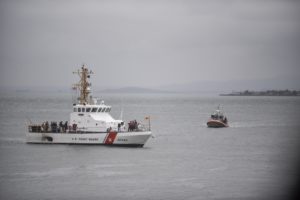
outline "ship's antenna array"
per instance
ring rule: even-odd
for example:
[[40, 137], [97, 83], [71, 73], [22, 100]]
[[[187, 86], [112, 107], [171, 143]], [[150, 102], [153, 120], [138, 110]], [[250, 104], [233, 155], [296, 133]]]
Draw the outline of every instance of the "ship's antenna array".
[[91, 91], [90, 87], [91, 85], [92, 84], [88, 82], [88, 78], [89, 79], [91, 74], [93, 74], [93, 73], [90, 69], [90, 72], [87, 67], [83, 64], [81, 68], [74, 72], [72, 73], [74, 74], [78, 74], [80, 78], [80, 81], [77, 83], [73, 85], [73, 87], [80, 91], [80, 95], [78, 99], [79, 100], [79, 104], [88, 104], [89, 100], [89, 95]]
[[119, 119], [122, 120], [123, 120], [123, 109], [124, 111], [123, 106], [123, 100], [122, 98], [121, 110]]

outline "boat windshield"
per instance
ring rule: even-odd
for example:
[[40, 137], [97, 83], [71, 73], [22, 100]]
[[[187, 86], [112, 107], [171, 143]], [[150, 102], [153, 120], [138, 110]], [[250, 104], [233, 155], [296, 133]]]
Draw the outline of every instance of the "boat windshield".
[[224, 115], [222, 111], [218, 110], [216, 110], [211, 116], [212, 119], [223, 119], [224, 117]]

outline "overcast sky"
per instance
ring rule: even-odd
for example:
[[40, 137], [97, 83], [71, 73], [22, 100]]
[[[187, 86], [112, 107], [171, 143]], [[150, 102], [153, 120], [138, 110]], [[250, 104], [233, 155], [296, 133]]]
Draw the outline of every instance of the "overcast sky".
[[84, 63], [95, 72], [92, 83], [97, 86], [109, 86], [120, 87], [127, 86], [156, 87], [174, 84], [178, 85], [202, 81], [237, 81], [241, 80], [250, 81], [262, 80], [279, 82], [300, 90], [300, 1], [284, 0], [181, 0], [110, 0], [86, 1], [42, 0], [30, 1], [0, 0], [0, 61], [1, 73], [0, 82], [1, 86], [57, 86], [68, 87], [78, 78], [71, 74]]

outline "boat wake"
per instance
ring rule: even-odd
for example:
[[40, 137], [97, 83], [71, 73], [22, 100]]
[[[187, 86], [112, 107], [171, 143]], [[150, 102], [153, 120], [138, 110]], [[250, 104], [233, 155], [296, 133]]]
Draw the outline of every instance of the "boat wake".
[[255, 128], [262, 127], [260, 128], [267, 127], [291, 127], [298, 126], [300, 125], [290, 124], [285, 123], [287, 122], [282, 123], [278, 123], [272, 122], [268, 123], [266, 122], [262, 123], [258, 122], [254, 123], [238, 122], [232, 122], [230, 125], [231, 128]]
[[67, 176], [72, 173], [74, 169], [72, 168], [58, 168], [56, 169], [49, 170], [43, 171], [36, 171], [24, 172], [6, 173], [0, 173], [0, 178], [7, 177], [10, 179], [33, 179], [38, 178], [36, 179], [45, 178], [56, 177]]
[[25, 144], [26, 142], [24, 138], [1, 138], [0, 140], [0, 144]]
[[[83, 165], [85, 166], [71, 167], [60, 168], [50, 169], [52, 170], [47, 169], [44, 171], [32, 171], [26, 172], [4, 173], [0, 173], [0, 179], [6, 178], [11, 179], [35, 179], [48, 178], [65, 177], [69, 176], [75, 173], [79, 174], [77, 175], [84, 174], [85, 175], [90, 174], [91, 176], [104, 177], [105, 177], [125, 175], [129, 174], [126, 172], [116, 171], [111, 167], [114, 165], [95, 165], [87, 166]], [[124, 165], [124, 167], [131, 167], [132, 165], [131, 166], [127, 165]]]

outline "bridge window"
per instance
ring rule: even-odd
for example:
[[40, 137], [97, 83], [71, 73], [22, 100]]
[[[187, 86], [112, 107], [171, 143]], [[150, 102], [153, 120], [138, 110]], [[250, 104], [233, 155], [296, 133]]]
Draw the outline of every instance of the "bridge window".
[[78, 108], [78, 112], [81, 112], [81, 108]]
[[86, 108], [86, 112], [90, 112], [91, 110], [91, 108]]
[[82, 108], [82, 112], [85, 112], [85, 108]]
[[73, 108], [73, 112], [77, 112], [77, 108]]
[[102, 110], [101, 106], [98, 110], [98, 112], [101, 112], [101, 108]]
[[92, 112], [97, 112], [97, 108], [95, 106], [93, 109], [92, 107]]

